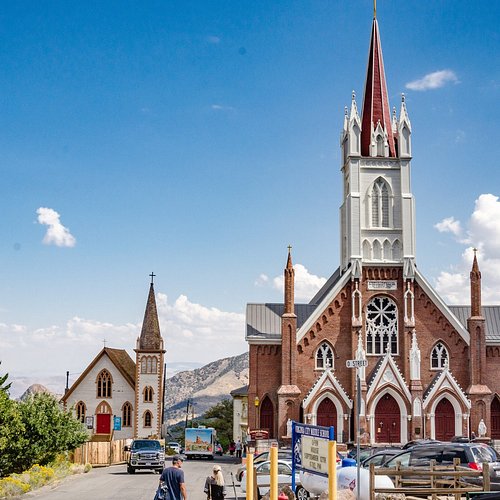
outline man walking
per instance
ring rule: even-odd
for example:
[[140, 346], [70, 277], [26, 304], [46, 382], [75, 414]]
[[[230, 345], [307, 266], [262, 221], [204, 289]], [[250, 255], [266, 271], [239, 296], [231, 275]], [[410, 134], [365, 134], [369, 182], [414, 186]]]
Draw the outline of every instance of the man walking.
[[242, 444], [240, 440], [239, 438], [235, 446], [236, 454], [236, 458], [242, 458]]
[[164, 497], [167, 500], [187, 500], [187, 493], [184, 478], [184, 473], [182, 469], [183, 458], [179, 455], [174, 455], [172, 458], [172, 466], [164, 469], [160, 477], [160, 489], [163, 488], [167, 490]]

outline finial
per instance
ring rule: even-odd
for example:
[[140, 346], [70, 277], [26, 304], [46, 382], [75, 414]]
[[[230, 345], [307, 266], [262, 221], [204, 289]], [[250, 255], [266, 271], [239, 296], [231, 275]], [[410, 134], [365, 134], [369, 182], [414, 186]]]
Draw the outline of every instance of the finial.
[[107, 343], [106, 339], [103, 339], [103, 343], [104, 349], [106, 346], [106, 341]]
[[405, 94], [403, 93], [401, 93], [401, 97], [402, 103], [405, 103]]
[[154, 284], [154, 277], [156, 276], [153, 272], [149, 275], [151, 278], [151, 284]]
[[376, 19], [376, 0], [374, 0], [373, 16], [374, 19]]
[[396, 108], [397, 107], [393, 106], [393, 117], [396, 117]]
[[292, 246], [289, 244], [287, 248], [288, 248], [288, 252], [290, 255], [292, 247]]
[[349, 115], [348, 114], [348, 108], [346, 105], [344, 111], [345, 112], [345, 116]]
[[356, 98], [356, 94], [354, 90], [352, 90], [352, 101], [355, 101]]
[[474, 256], [475, 258], [476, 256], [478, 248], [477, 250], [477, 248], [473, 248]]

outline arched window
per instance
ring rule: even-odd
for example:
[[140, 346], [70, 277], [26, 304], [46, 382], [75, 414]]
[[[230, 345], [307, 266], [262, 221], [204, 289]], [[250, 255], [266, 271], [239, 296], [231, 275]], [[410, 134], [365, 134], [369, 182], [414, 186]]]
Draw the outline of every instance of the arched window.
[[141, 360], [141, 373], [147, 373], [147, 359], [144, 355]]
[[370, 260], [372, 259], [372, 255], [371, 246], [368, 240], [364, 240], [363, 243], [363, 256], [364, 260]]
[[374, 240], [373, 245], [373, 259], [376, 260], [382, 260], [382, 247], [379, 241], [378, 240]]
[[366, 313], [366, 336], [367, 354], [380, 355], [385, 353], [387, 349], [393, 354], [398, 354], [398, 313], [396, 303], [388, 297], [384, 296], [376, 296], [367, 304]]
[[152, 357], [152, 367], [151, 372], [152, 374], [156, 374], [157, 372], [157, 359], [156, 357]]
[[76, 414], [77, 420], [78, 420], [83, 423], [85, 421], [86, 411], [86, 406], [84, 402], [83, 401], [79, 401], [76, 406]]
[[144, 392], [144, 402], [153, 402], [153, 398], [154, 392], [152, 387], [148, 386], [149, 387], [145, 387]]
[[401, 259], [401, 245], [399, 241], [399, 240], [396, 239], [393, 244], [392, 251], [392, 256], [393, 260], [397, 261]]
[[331, 347], [327, 342], [323, 342], [319, 347], [316, 353], [316, 369], [324, 369], [333, 368], [333, 351]]
[[385, 156], [384, 138], [379, 134], [376, 138], [377, 154], [377, 156]]
[[447, 361], [449, 362], [449, 357], [448, 352], [445, 346], [442, 342], [438, 342], [433, 348], [431, 354], [431, 369], [440, 369], [444, 368]]
[[144, 427], [151, 427], [152, 425], [152, 414], [149, 410], [144, 413]]
[[389, 240], [386, 239], [383, 244], [383, 259], [386, 260], [391, 260], [392, 256], [392, 247], [389, 241]]
[[378, 178], [373, 185], [371, 196], [372, 218], [372, 227], [389, 227], [389, 190], [386, 182], [382, 178]]
[[131, 425], [132, 406], [130, 402], [125, 402], [122, 408], [122, 426], [125, 427], [130, 427]]
[[151, 358], [149, 357], [147, 357], [147, 364], [146, 373], [152, 373]]
[[106, 370], [102, 370], [99, 374], [97, 378], [97, 398], [111, 398], [112, 394], [112, 381], [110, 373]]

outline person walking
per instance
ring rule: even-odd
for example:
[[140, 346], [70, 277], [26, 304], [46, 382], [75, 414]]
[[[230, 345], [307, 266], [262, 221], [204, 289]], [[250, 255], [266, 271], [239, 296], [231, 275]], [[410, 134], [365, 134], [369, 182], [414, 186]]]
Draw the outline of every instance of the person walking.
[[212, 474], [207, 477], [205, 482], [204, 491], [207, 495], [207, 500], [224, 500], [226, 493], [226, 489], [220, 465], [215, 464], [213, 468]]
[[164, 469], [160, 477], [160, 484], [154, 500], [187, 500], [187, 494], [184, 477], [184, 472], [182, 469], [183, 458], [179, 455], [174, 455], [172, 458], [172, 466]]
[[242, 444], [240, 440], [239, 438], [235, 444], [236, 458], [241, 458], [242, 456]]

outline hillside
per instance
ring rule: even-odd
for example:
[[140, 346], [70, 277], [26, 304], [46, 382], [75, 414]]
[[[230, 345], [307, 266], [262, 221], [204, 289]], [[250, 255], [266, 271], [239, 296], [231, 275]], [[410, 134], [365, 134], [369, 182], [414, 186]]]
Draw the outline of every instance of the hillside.
[[203, 414], [206, 410], [225, 398], [230, 398], [230, 392], [235, 389], [248, 384], [248, 352], [237, 356], [221, 359], [210, 363], [200, 368], [189, 371], [180, 372], [167, 379], [165, 394], [165, 418], [169, 425], [185, 420], [186, 416], [186, 406], [189, 398], [194, 405], [194, 411], [195, 417]]

